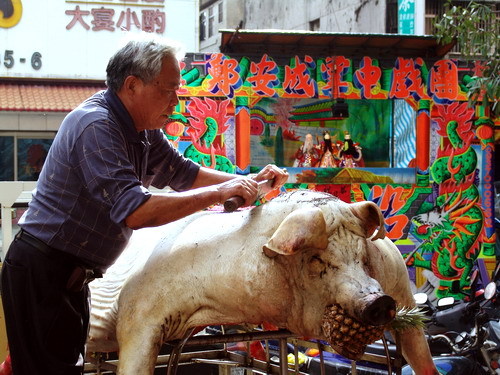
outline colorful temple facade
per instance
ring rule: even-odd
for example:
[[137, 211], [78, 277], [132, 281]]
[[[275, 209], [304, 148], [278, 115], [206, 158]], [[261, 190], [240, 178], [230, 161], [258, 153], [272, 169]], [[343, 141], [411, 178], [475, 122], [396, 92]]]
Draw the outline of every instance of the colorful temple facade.
[[[182, 65], [183, 86], [179, 93], [181, 100], [172, 121], [165, 126], [165, 133], [186, 156], [205, 166], [229, 172], [245, 174], [271, 163], [288, 168], [291, 178], [285, 189], [311, 189], [329, 192], [348, 202], [371, 200], [380, 207], [385, 217], [387, 234], [401, 250], [417, 287], [424, 282], [426, 272], [432, 272], [438, 279], [437, 296], [464, 298], [469, 291], [471, 273], [476, 268], [485, 275], [493, 269], [496, 260], [495, 247], [493, 162], [496, 120], [490, 116], [488, 108], [468, 108], [466, 83], [481, 73], [483, 65], [444, 58], [401, 57], [379, 58], [368, 56], [272, 56], [266, 53], [256, 57], [213, 53], [188, 57]], [[294, 168], [294, 157], [306, 134], [312, 134], [319, 149], [326, 131], [339, 149], [349, 137], [362, 149], [363, 163], [354, 168]], [[332, 108], [340, 101], [349, 111], [339, 117]]]

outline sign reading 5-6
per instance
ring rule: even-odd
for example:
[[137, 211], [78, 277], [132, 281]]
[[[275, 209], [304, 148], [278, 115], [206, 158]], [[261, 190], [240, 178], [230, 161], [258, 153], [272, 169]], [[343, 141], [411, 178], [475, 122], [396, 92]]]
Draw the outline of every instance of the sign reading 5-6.
[[22, 14], [22, 5], [21, 0], [0, 0], [0, 28], [10, 28], [16, 25], [20, 21]]
[[[0, 59], [4, 66], [9, 69], [14, 67], [16, 61], [14, 57], [14, 50], [5, 50], [3, 56], [3, 60], [0, 54]], [[34, 52], [31, 56], [30, 62], [33, 69], [38, 70], [42, 67], [42, 55], [38, 52]], [[27, 59], [28, 58], [24, 57], [19, 58], [19, 64], [23, 64], [27, 63]], [[1, 2], [3, 0], [0, 0], [0, 4]]]

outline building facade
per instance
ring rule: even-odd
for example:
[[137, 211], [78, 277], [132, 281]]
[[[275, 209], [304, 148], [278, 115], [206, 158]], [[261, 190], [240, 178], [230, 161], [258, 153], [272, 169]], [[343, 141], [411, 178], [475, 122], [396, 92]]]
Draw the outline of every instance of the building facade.
[[323, 0], [283, 0], [279, 1], [257, 0], [200, 0], [200, 52], [211, 52], [218, 51], [220, 40], [219, 29], [233, 29], [237, 28], [261, 30], [266, 29], [299, 30], [334, 32], [375, 33], [384, 33], [386, 18], [386, 1], [346, 0], [327, 1]]
[[188, 51], [196, 51], [198, 47], [198, 0], [138, 0], [126, 3], [115, 1], [104, 2], [95, 0], [80, 2], [66, 0], [14, 1], [8, 0], [0, 3], [0, 181], [17, 181], [36, 180], [38, 171], [64, 116], [86, 98], [105, 87], [105, 69], [111, 53], [131, 35], [148, 32], [180, 41]]
[[[259, 30], [266, 29], [313, 31], [329, 32], [354, 33], [398, 33], [422, 35], [435, 35], [435, 20], [443, 15], [446, 9], [447, 2], [443, 0], [273, 0], [200, 0], [200, 51], [205, 52], [219, 51], [220, 41], [219, 29], [234, 29], [238, 28]], [[489, 4], [500, 18], [500, 0], [488, 0], [479, 2]], [[467, 4], [470, 0], [456, 0], [452, 2], [461, 5]], [[457, 49], [451, 53], [457, 54]]]

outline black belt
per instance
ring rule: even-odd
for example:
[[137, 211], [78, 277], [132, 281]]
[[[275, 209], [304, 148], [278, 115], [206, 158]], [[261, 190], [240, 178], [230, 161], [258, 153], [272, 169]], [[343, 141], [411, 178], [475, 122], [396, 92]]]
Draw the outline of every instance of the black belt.
[[68, 260], [74, 267], [68, 280], [66, 287], [67, 290], [74, 292], [81, 291], [84, 285], [88, 284], [96, 278], [101, 278], [104, 274], [98, 269], [85, 265], [75, 257], [70, 254], [58, 250], [51, 247], [44, 242], [22, 229], [21, 229], [15, 237], [15, 239], [22, 241], [43, 253], [44, 254], [53, 259], [59, 259], [62, 257]]

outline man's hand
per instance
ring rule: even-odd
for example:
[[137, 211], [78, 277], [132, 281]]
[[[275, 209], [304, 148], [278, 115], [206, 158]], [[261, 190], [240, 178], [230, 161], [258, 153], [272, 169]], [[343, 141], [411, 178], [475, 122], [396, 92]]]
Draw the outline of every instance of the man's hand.
[[258, 196], [258, 186], [256, 181], [252, 179], [244, 177], [238, 177], [222, 183], [215, 186], [219, 194], [219, 198], [218, 203], [224, 203], [228, 199], [235, 196], [239, 196], [245, 201], [244, 206], [248, 206], [253, 204], [257, 200]]
[[289, 175], [285, 169], [278, 168], [276, 165], [269, 164], [260, 171], [253, 179], [257, 182], [267, 180], [273, 180], [272, 188], [275, 189], [279, 188], [284, 185], [288, 181]]
[[202, 209], [206, 208], [215, 203], [223, 204], [231, 197], [240, 196], [244, 201], [244, 205], [249, 206], [254, 204], [258, 197], [259, 190], [258, 185], [259, 181], [273, 180], [272, 189], [281, 187], [288, 180], [288, 172], [273, 165], [268, 165], [252, 178], [238, 176], [202, 167], [201, 168], [191, 190], [162, 194], [155, 194], [141, 205], [125, 219], [125, 224], [132, 229], [157, 226], [177, 220]]

